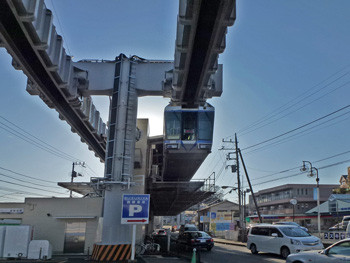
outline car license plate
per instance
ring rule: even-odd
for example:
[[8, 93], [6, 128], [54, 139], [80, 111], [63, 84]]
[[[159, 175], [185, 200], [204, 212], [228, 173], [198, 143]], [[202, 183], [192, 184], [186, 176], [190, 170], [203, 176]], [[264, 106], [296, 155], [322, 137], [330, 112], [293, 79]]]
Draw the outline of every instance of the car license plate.
[[204, 243], [206, 241], [204, 240], [200, 240], [201, 243]]

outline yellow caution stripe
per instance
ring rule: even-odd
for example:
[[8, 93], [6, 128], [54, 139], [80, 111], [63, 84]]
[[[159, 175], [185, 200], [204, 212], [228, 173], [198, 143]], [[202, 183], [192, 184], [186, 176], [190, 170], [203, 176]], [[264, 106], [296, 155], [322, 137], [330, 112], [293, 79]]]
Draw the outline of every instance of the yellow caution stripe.
[[91, 259], [95, 261], [102, 262], [104, 261], [109, 262], [116, 262], [129, 260], [131, 257], [131, 245], [129, 244], [107, 245], [102, 245], [94, 244]]

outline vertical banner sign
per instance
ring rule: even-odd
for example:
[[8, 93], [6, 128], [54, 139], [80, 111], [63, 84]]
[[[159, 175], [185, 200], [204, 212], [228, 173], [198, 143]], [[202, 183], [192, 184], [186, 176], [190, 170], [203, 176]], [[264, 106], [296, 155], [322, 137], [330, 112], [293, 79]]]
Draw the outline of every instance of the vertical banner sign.
[[150, 195], [148, 194], [133, 195], [131, 194], [125, 194], [123, 195], [122, 204], [122, 211], [121, 224], [148, 224], [149, 222], [149, 215]]
[[317, 188], [313, 188], [313, 200], [317, 200]]

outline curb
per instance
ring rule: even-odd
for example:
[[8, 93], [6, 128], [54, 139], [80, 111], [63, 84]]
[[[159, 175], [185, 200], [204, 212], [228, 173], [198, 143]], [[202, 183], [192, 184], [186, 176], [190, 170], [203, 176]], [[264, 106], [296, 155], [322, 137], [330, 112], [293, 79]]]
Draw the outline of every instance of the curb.
[[246, 247], [246, 243], [235, 243], [227, 241], [221, 240], [215, 240], [214, 238], [214, 243], [218, 243], [223, 244], [237, 246]]

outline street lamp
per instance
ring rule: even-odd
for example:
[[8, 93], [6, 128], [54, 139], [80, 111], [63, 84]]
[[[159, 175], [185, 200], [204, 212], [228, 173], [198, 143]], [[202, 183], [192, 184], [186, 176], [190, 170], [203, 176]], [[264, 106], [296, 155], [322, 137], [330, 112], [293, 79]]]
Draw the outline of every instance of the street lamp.
[[[299, 169], [303, 172], [305, 172], [309, 171], [308, 177], [312, 178], [316, 176], [317, 194], [317, 198], [318, 216], [318, 230], [319, 238], [321, 235], [321, 231], [320, 212], [320, 195], [319, 182], [318, 169], [315, 167], [313, 167], [311, 162], [307, 161], [303, 161], [303, 165], [301, 169]], [[309, 166], [308, 168], [305, 164], [306, 164], [306, 162]]]

